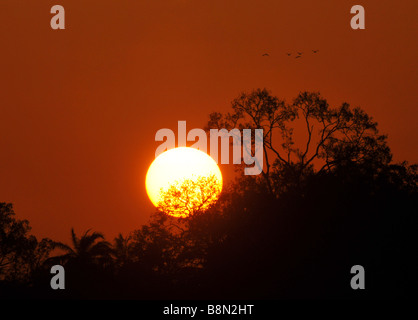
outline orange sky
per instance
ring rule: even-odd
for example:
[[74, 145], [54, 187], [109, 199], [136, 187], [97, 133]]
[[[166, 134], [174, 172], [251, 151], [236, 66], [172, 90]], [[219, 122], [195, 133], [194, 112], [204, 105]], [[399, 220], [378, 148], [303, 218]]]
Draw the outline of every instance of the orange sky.
[[[351, 1], [205, 0], [104, 0], [96, 1], [62, 0], [58, 1], [2, 0], [0, 6], [1, 71], [0, 76], [0, 201], [13, 202], [19, 218], [29, 219], [35, 235], [67, 242], [72, 225], [79, 233], [91, 227], [111, 238], [119, 232], [129, 232], [147, 222], [153, 207], [146, 195], [144, 184], [146, 171], [152, 160], [158, 143], [154, 141], [155, 131], [165, 127], [176, 129], [177, 120], [186, 120], [188, 128], [203, 127], [210, 112], [226, 110], [239, 92], [265, 86], [279, 97], [291, 99], [301, 90], [318, 90], [334, 105], [345, 101], [363, 108], [378, 121], [381, 132], [389, 133], [389, 142], [396, 160], [418, 161], [416, 120], [417, 82], [417, 1]], [[355, 31], [350, 28], [350, 7], [360, 3], [366, 8], [366, 30]], [[60, 3], [66, 10], [66, 30], [51, 30], [50, 25], [50, 7]], [[284, 52], [308, 51], [319, 48], [320, 53], [306, 55], [301, 59], [288, 58]], [[270, 54], [268, 58], [260, 56], [266, 52]]]

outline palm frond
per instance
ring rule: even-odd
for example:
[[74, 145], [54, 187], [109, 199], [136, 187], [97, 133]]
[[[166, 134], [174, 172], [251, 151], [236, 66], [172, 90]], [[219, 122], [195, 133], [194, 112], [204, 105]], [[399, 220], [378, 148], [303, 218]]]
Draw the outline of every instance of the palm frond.
[[79, 241], [75, 233], [74, 228], [72, 228], [71, 231], [72, 240], [74, 248], [77, 250], [78, 250], [79, 246]]
[[57, 248], [65, 251], [70, 254], [75, 254], [75, 251], [69, 246], [63, 243], [59, 242], [54, 242], [53, 245], [54, 248]]
[[104, 235], [103, 234], [98, 232], [93, 232], [95, 233], [89, 234], [86, 233], [79, 241], [80, 241], [80, 251], [89, 251], [91, 247], [97, 239], [104, 239]]

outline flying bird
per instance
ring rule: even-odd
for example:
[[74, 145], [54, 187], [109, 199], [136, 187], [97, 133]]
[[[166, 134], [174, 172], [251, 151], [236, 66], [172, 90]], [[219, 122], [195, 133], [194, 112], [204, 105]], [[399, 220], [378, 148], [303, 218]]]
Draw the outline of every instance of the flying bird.
[[290, 53], [285, 53], [289, 56], [292, 54]]
[[296, 59], [301, 57], [301, 55], [300, 55], [299, 55], [294, 58]]
[[269, 56], [269, 54], [267, 53], [265, 53], [261, 56]]
[[298, 55], [302, 55], [303, 52], [297, 52]]
[[314, 54], [315, 53], [316, 53], [320, 50], [312, 50]]

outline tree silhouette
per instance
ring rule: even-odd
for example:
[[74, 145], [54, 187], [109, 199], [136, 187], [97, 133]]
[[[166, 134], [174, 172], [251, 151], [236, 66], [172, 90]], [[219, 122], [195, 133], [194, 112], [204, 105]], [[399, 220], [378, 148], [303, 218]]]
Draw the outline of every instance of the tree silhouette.
[[213, 175], [208, 177], [200, 176], [193, 179], [186, 179], [180, 182], [175, 182], [165, 191], [161, 191], [161, 199], [158, 205], [158, 209], [166, 214], [175, 217], [184, 218], [194, 214], [199, 211], [207, 210], [210, 206], [214, 204], [218, 198], [222, 188], [221, 182]]
[[[257, 89], [249, 93], [243, 93], [232, 102], [232, 112], [224, 114], [217, 112], [211, 113], [207, 128], [228, 129], [236, 128], [263, 129], [263, 145], [265, 164], [262, 174], [270, 193], [276, 193], [291, 181], [298, 185], [303, 178], [304, 174], [314, 170], [318, 172], [329, 171], [335, 166], [345, 162], [389, 164], [391, 158], [391, 154], [386, 142], [386, 136], [379, 134], [376, 123], [360, 108], [351, 108], [347, 102], [336, 108], [330, 107], [326, 99], [316, 92], [302, 92], [289, 104], [273, 95], [266, 89]], [[305, 128], [304, 138], [301, 138], [301, 128]]]
[[110, 243], [104, 240], [104, 237], [102, 233], [96, 232], [91, 233], [88, 229], [81, 237], [77, 237], [73, 228], [72, 227], [71, 232], [72, 247], [68, 245], [58, 242], [56, 243], [56, 247], [66, 252], [61, 255], [53, 257], [54, 260], [61, 261], [64, 263], [69, 263], [84, 266], [106, 264], [111, 261], [111, 255], [112, 251]]
[[54, 247], [53, 241], [49, 239], [45, 238], [39, 241], [32, 235], [28, 235], [31, 228], [28, 221], [16, 219], [12, 204], [8, 203], [0, 203], [0, 280], [4, 279], [13, 280], [22, 280], [27, 281], [33, 274], [36, 270], [40, 268]]
[[[221, 187], [213, 177], [188, 180], [174, 184], [162, 196], [160, 204], [147, 223], [125, 236], [118, 234], [112, 247], [100, 233], [87, 231], [79, 238], [72, 229], [72, 246], [59, 244], [66, 254], [44, 261], [55, 244], [49, 240], [38, 241], [28, 234], [28, 222], [16, 220], [11, 205], [0, 204], [0, 262], [1, 268], [0, 288], [9, 295], [10, 287], [20, 294], [22, 288], [37, 295], [58, 296], [49, 287], [50, 274], [48, 267], [53, 261], [65, 264], [67, 281], [65, 296], [79, 298], [194, 299], [250, 299], [305, 298], [378, 298], [409, 297], [416, 291], [418, 265], [415, 258], [418, 247], [418, 217], [415, 212], [418, 205], [418, 165], [391, 162], [391, 153], [386, 143], [386, 136], [379, 134], [376, 123], [363, 110], [344, 104], [334, 109], [317, 93], [301, 93], [289, 104], [273, 96], [266, 89], [240, 95], [233, 103], [233, 113], [213, 113], [208, 124], [216, 128], [264, 128], [264, 156], [266, 160], [262, 177], [239, 175], [235, 181]], [[360, 292], [350, 288], [350, 268], [356, 264], [364, 265], [367, 276], [367, 289]], [[5, 275], [18, 280], [11, 283], [4, 280]]]
[[221, 195], [222, 186], [214, 175], [207, 177], [201, 177], [194, 179], [187, 179], [179, 183], [175, 183], [166, 191], [161, 193], [161, 200], [156, 212], [152, 216], [149, 224], [133, 232], [131, 246], [131, 250], [137, 262], [159, 273], [177, 273], [187, 269], [200, 268], [202, 264], [209, 245], [214, 242], [213, 226], [217, 226], [214, 222], [220, 218], [216, 210], [212, 210], [217, 206], [216, 202]]
[[19, 258], [27, 247], [28, 243], [27, 233], [30, 229], [28, 221], [24, 220], [23, 221], [15, 219], [15, 214], [13, 210], [12, 204], [0, 203], [0, 279], [5, 277], [7, 273], [16, 268], [19, 262]]
[[132, 237], [133, 236], [129, 235], [125, 237], [120, 232], [119, 234], [114, 240], [114, 242], [112, 250], [112, 254], [114, 257], [116, 266], [120, 267], [132, 261], [133, 260], [132, 245]]
[[177, 268], [175, 261], [180, 247], [178, 244], [178, 234], [174, 233], [172, 229], [174, 226], [177, 230], [179, 228], [175, 223], [176, 218], [170, 216], [157, 210], [152, 216], [149, 225], [144, 225], [139, 229], [134, 231], [132, 235], [132, 251], [135, 256], [135, 261], [141, 264], [146, 269], [154, 271], [160, 274], [164, 274]]

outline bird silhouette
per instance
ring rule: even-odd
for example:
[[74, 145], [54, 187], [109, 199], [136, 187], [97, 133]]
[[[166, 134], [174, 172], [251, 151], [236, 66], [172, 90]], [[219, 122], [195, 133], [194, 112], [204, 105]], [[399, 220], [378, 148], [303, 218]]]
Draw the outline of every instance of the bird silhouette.
[[320, 50], [312, 50], [313, 53], [316, 53]]
[[302, 52], [297, 52], [298, 55], [302, 55], [304, 53]]
[[267, 53], [265, 53], [261, 56], [269, 56], [269, 54]]
[[301, 55], [300, 55], [299, 55], [294, 58], [296, 59], [301, 57]]
[[290, 53], [285, 53], [289, 56], [292, 54]]

